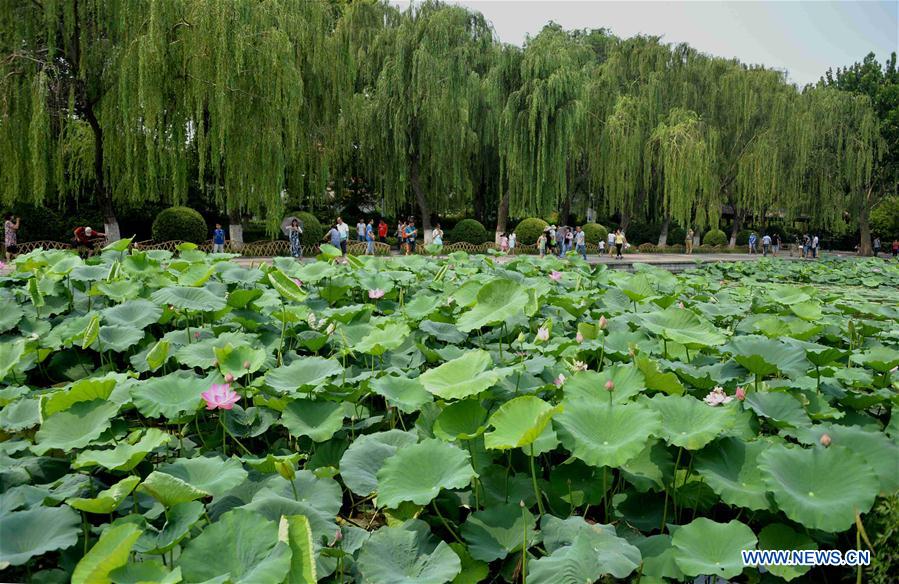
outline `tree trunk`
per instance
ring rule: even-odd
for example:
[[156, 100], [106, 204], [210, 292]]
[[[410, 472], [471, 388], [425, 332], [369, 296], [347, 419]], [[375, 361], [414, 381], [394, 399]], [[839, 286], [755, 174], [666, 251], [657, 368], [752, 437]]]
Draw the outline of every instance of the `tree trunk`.
[[670, 216], [666, 216], [662, 224], [661, 229], [658, 240], [658, 246], [661, 247], [667, 245], [667, 240], [669, 228], [670, 220]]
[[239, 251], [242, 247], [244, 242], [243, 237], [242, 218], [240, 212], [236, 210], [231, 210], [228, 212], [229, 224], [229, 237], [231, 245], [231, 249], [234, 251]]
[[82, 109], [92, 131], [94, 139], [94, 163], [96, 201], [104, 218], [104, 230], [107, 242], [113, 242], [121, 239], [120, 231], [111, 196], [105, 183], [104, 168], [104, 149], [103, 132], [90, 104], [86, 102]]
[[620, 214], [619, 228], [625, 233], [629, 224], [630, 216], [627, 212], [623, 211]]
[[735, 248], [736, 244], [737, 235], [740, 230], [742, 226], [744, 214], [745, 213], [739, 212], [735, 207], [734, 212], [734, 218], [732, 224], [731, 232], [728, 247], [732, 249]]
[[422, 218], [421, 227], [422, 240], [425, 245], [432, 241], [432, 233], [430, 217], [430, 210], [425, 195], [421, 189], [419, 171], [419, 161], [417, 153], [413, 153], [411, 164], [410, 180], [418, 208]]
[[569, 221], [570, 217], [571, 205], [571, 193], [565, 195], [562, 206], [560, 216], [560, 225], [570, 225]]
[[505, 232], [507, 227], [510, 202], [510, 192], [506, 191], [500, 198], [500, 199], [497, 211], [497, 220], [495, 234], [495, 242], [498, 246], [501, 234]]
[[859, 211], [859, 224], [860, 232], [859, 255], [865, 256], [869, 256], [873, 255], [873, 249], [871, 236], [870, 221], [869, 217], [870, 213], [870, 208], [869, 203], [871, 196], [871, 190], [870, 187]]

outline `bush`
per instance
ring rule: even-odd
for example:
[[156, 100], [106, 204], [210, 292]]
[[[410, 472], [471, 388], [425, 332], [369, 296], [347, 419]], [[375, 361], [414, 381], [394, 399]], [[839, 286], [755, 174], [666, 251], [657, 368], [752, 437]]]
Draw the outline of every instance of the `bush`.
[[450, 241], [454, 243], [461, 242], [466, 242], [478, 245], [492, 240], [485, 228], [481, 223], [473, 219], [464, 219], [457, 224], [450, 233]]
[[657, 244], [659, 235], [661, 231], [661, 223], [653, 223], [631, 222], [626, 229], [626, 235], [628, 242], [635, 246], [644, 243], [648, 243]]
[[642, 253], [654, 253], [656, 250], [656, 245], [648, 242], [638, 245], [636, 249]]
[[712, 229], [707, 232], [704, 237], [702, 243], [705, 246], [722, 246], [727, 244], [728, 240], [726, 235], [721, 229]]
[[210, 236], [205, 220], [197, 211], [188, 207], [171, 207], [160, 212], [156, 217], [152, 226], [152, 236], [155, 241], [183, 240], [199, 244], [208, 240]]
[[749, 236], [753, 231], [746, 229], [738, 231], [735, 244], [739, 246], [743, 246], [748, 245]]
[[676, 224], [672, 222], [669, 226], [668, 236], [666, 242], [668, 244], [679, 244], [683, 245], [686, 239], [686, 230]]
[[535, 244], [540, 235], [549, 224], [541, 218], [528, 218], [523, 220], [516, 226], [514, 231], [516, 235], [518, 243], [529, 245]]
[[597, 223], [588, 223], [582, 226], [582, 230], [584, 231], [587, 243], [597, 244], [601, 241], [606, 241], [608, 236], [608, 231], [604, 226]]
[[[316, 217], [312, 213], [301, 211], [296, 211], [287, 215], [294, 216], [302, 222], [303, 228], [303, 233], [301, 236], [301, 243], [304, 245], [314, 245], [321, 242], [325, 234], [325, 229]], [[377, 229], [377, 223], [374, 224], [375, 230]], [[354, 228], [351, 233], [354, 235]]]

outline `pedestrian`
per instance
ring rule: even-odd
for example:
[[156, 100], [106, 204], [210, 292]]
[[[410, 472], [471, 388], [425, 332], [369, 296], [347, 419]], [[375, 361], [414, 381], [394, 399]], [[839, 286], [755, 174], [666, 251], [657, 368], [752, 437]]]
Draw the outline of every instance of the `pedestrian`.
[[225, 235], [223, 228], [220, 223], [216, 223], [215, 228], [213, 232], [213, 247], [212, 249], [213, 253], [224, 253]]
[[757, 237], [755, 233], [751, 231], [748, 242], [749, 250], [749, 254], [757, 253], [756, 245], [757, 243]]
[[546, 253], [546, 249], [548, 237], [548, 229], [545, 229], [540, 235], [537, 240], [537, 246], [540, 258], [544, 258]]
[[401, 254], [405, 249], [405, 234], [406, 222], [403, 220], [399, 220], [397, 227], [397, 240], [398, 250]]
[[388, 226], [386, 222], [381, 218], [378, 225], [378, 238], [381, 243], [386, 243], [387, 234], [388, 230]]
[[373, 219], [369, 219], [365, 227], [365, 237], [367, 245], [366, 250], [367, 255], [374, 255], [374, 250], [375, 234], [374, 230]]
[[73, 241], [78, 249], [79, 254], [83, 257], [90, 257], [93, 253], [95, 245], [105, 236], [105, 233], [96, 231], [89, 226], [78, 227], [73, 231], [74, 237]]
[[507, 253], [509, 248], [508, 239], [508, 235], [505, 233], [501, 233], [499, 240], [500, 250], [502, 252]]
[[324, 236], [323, 240], [327, 241], [333, 246], [337, 248], [341, 248], [342, 236], [339, 228], [339, 224], [335, 223]]
[[291, 222], [287, 229], [287, 233], [289, 242], [290, 253], [293, 258], [298, 259], [302, 258], [302, 252], [301, 237], [303, 230], [301, 225], [298, 219], [294, 218]]
[[585, 233], [580, 226], [576, 226], [576, 231], [574, 237], [574, 242], [576, 246], [576, 250], [578, 254], [580, 254], [585, 261], [587, 260], [586, 249], [586, 242]]
[[768, 234], [764, 234], [762, 238], [762, 242], [763, 252], [764, 257], [768, 257], [767, 256], [770, 250], [772, 240]]
[[778, 233], [773, 234], [772, 243], [772, 247], [773, 255], [776, 257], [780, 247], [780, 238]]
[[606, 241], [605, 239], [601, 239], [598, 243], [598, 253], [600, 257], [601, 258], [604, 254], [606, 245]]
[[7, 262], [11, 262], [18, 252], [17, 237], [17, 233], [21, 225], [21, 218], [16, 216], [9, 212], [5, 217], [4, 224], [4, 235], [5, 255]]
[[340, 235], [339, 247], [344, 257], [347, 253], [347, 247], [349, 227], [346, 223], [344, 223], [341, 217], [337, 217], [336, 227]]
[[615, 231], [615, 237], [616, 259], [623, 259], [622, 253], [622, 249], [626, 242], [626, 237], [620, 228]]
[[685, 250], [688, 255], [693, 253], [693, 248], [694, 232], [692, 228], [687, 230], [685, 238]]
[[360, 218], [356, 226], [357, 236], [357, 241], [361, 242], [366, 241], [366, 223], [364, 218]]
[[812, 245], [811, 243], [812, 248], [813, 258], [817, 259], [818, 256], [819, 238], [816, 234], [812, 239]]
[[879, 257], [879, 255], [881, 247], [881, 242], [879, 238], [880, 237], [875, 237], [873, 244], [874, 255], [875, 257]]
[[809, 256], [811, 244], [811, 239], [808, 234], [804, 234], [802, 241], [802, 246], [801, 257], [806, 260]]
[[570, 227], [566, 227], [565, 236], [565, 248], [564, 253], [567, 253], [573, 249], [575, 244], [575, 236], [574, 232]]
[[892, 243], [891, 249], [892, 253], [892, 257], [895, 258], [899, 257], [899, 240], [895, 239]]
[[607, 238], [608, 248], [608, 253], [609, 257], [612, 257], [613, 251], [615, 247], [615, 243], [616, 233], [612, 231], [610, 231]]
[[443, 246], [443, 241], [444, 233], [439, 223], [437, 223], [432, 233], [432, 243], [436, 245]]
[[414, 218], [410, 217], [405, 228], [404, 232], [406, 244], [406, 255], [415, 254], [415, 249], [416, 239], [418, 232], [415, 226]]
[[554, 256], [555, 248], [557, 244], [556, 238], [557, 236], [556, 226], [551, 224], [547, 233], [547, 252]]
[[509, 253], [514, 256], [517, 239], [517, 238], [516, 234], [513, 232], [509, 237]]

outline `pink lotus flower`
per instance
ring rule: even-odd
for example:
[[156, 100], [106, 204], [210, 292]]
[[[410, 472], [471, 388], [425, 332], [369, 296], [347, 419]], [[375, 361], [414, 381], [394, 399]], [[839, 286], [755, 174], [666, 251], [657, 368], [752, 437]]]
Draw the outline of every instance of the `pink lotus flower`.
[[820, 438], [819, 441], [822, 446], [827, 447], [831, 444], [831, 438], [828, 434], [824, 433]]
[[194, 334], [194, 338], [197, 339], [201, 338], [200, 337], [200, 332], [198, 331], [197, 330]]
[[584, 338], [580, 331], [578, 331], [575, 338], [576, 340], [576, 342], [581, 343], [584, 341]]
[[566, 379], [564, 375], [560, 373], [558, 377], [553, 382], [556, 386], [557, 387], [561, 387], [564, 383]]
[[296, 285], [300, 287], [302, 287], [303, 283], [300, 279], [296, 278], [293, 279], [293, 280]]
[[558, 271], [552, 271], [549, 277], [553, 280], [556, 281], [560, 281], [562, 277], [562, 273]]
[[228, 384], [232, 383], [234, 380], [234, 376], [233, 374], [229, 372], [224, 377], [225, 382]]
[[735, 391], [735, 397], [740, 401], [741, 401], [745, 400], [746, 394], [746, 390], [742, 387], [737, 387]]
[[549, 340], [549, 329], [546, 327], [539, 327], [536, 336], [537, 340], [545, 342]]
[[606, 328], [608, 324], [608, 322], [604, 315], [600, 316], [599, 323], [598, 322], [599, 327], [601, 330]]
[[381, 298], [385, 295], [385, 291], [381, 289], [372, 289], [374, 290], [369, 290], [368, 294], [370, 299], [377, 299]]
[[206, 402], [206, 410], [220, 409], [231, 410], [233, 406], [239, 399], [239, 395], [230, 389], [230, 384], [212, 384], [209, 390], [201, 393], [201, 395]]
[[678, 306], [680, 309], [684, 309], [685, 307], [684, 303], [679, 301]]
[[726, 404], [733, 400], [733, 396], [727, 396], [721, 386], [716, 386], [704, 399], [705, 403], [713, 407], [722, 404]]
[[614, 384], [612, 380], [611, 379], [606, 382], [604, 386], [606, 390], [610, 392], [614, 390]]
[[4, 262], [0, 261], [0, 270], [4, 269], [6, 268], [6, 264]]

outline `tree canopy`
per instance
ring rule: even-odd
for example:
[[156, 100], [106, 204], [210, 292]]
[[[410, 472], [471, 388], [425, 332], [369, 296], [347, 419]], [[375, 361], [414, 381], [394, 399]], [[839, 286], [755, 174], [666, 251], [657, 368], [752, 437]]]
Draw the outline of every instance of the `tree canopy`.
[[179, 204], [199, 195], [234, 221], [249, 215], [266, 219], [274, 231], [288, 205], [315, 209], [349, 181], [369, 185], [387, 215], [415, 209], [427, 231], [434, 214], [471, 214], [504, 230], [507, 217], [582, 214], [588, 207], [621, 218], [717, 228], [723, 207], [733, 214], [732, 241], [744, 217], [802, 217], [835, 232], [860, 228], [863, 242], [870, 240], [869, 217], [877, 202], [895, 192], [899, 173], [899, 84], [895, 56], [881, 67], [872, 54], [852, 67], [828, 72], [815, 87], [797, 88], [780, 72], [700, 53], [686, 45], [669, 46], [656, 37], [617, 38], [605, 30], [566, 30], [552, 22], [520, 48], [501, 44], [481, 14], [431, 1], [401, 11], [383, 1], [234, 0], [73, 0], [69, 2], [14, 3], [0, 15], [0, 205], [88, 200], [102, 210], [110, 234], [117, 237], [116, 208], [129, 202], [150, 201]]

